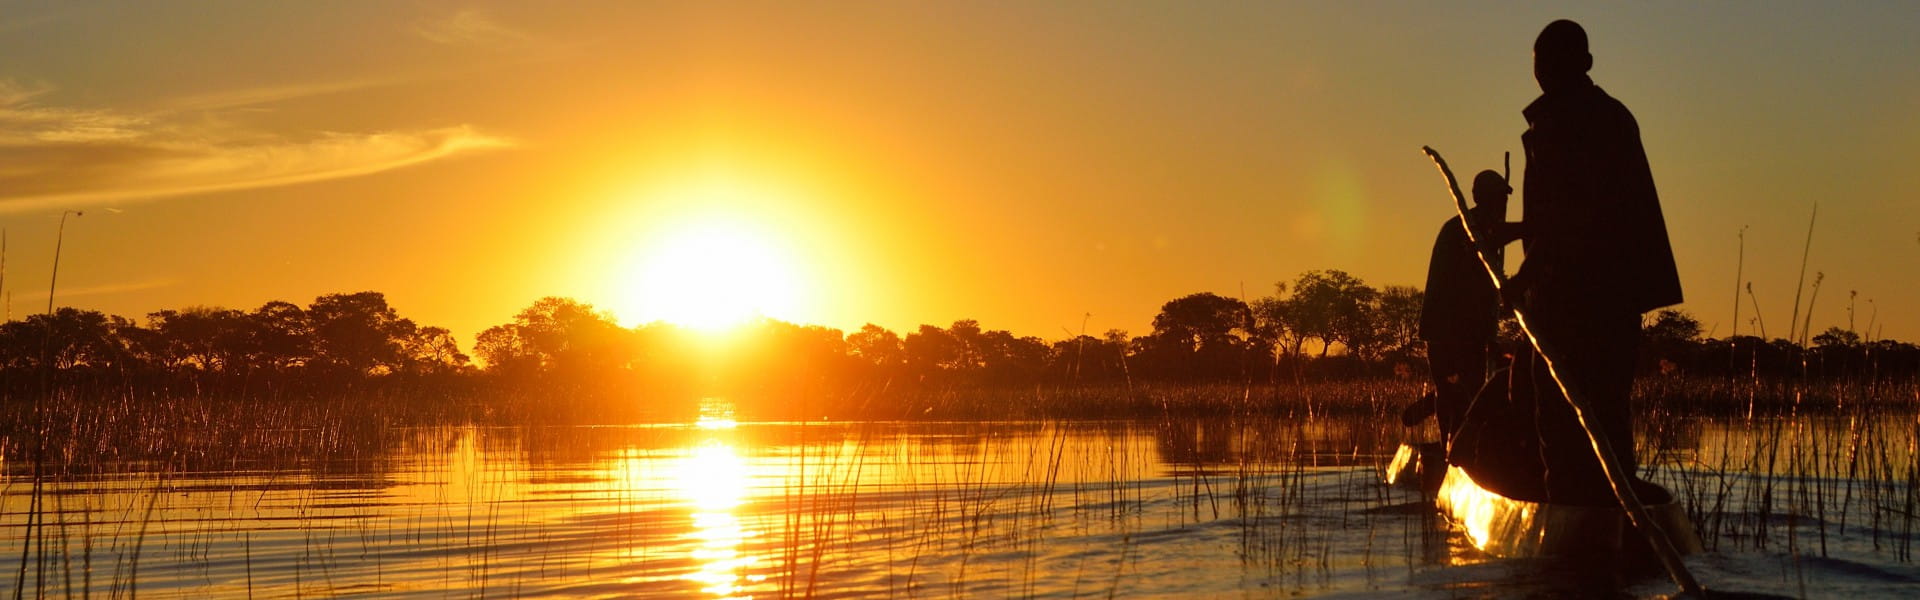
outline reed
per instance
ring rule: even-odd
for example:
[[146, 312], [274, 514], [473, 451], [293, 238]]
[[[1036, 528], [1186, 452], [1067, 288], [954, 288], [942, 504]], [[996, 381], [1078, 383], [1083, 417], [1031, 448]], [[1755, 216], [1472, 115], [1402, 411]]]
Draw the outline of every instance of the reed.
[[[27, 595], [130, 594], [150, 579], [187, 589], [327, 595], [435, 585], [498, 596], [588, 594], [648, 588], [581, 588], [588, 581], [647, 581], [692, 595], [678, 574], [698, 568], [673, 465], [710, 435], [731, 440], [747, 490], [737, 508], [732, 572], [747, 593], [800, 597], [857, 594], [934, 597], [1173, 593], [1180, 560], [1216, 555], [1221, 576], [1279, 594], [1342, 590], [1358, 581], [1390, 587], [1410, 576], [1464, 560], [1430, 515], [1410, 510], [1420, 499], [1383, 487], [1374, 472], [1397, 442], [1421, 432], [1401, 429], [1395, 416], [1418, 386], [1398, 380], [1276, 388], [1218, 385], [951, 390], [919, 397], [927, 416], [975, 415], [998, 402], [1007, 418], [992, 420], [750, 423], [712, 435], [682, 424], [606, 427], [501, 425], [460, 398], [286, 397], [272, 403], [232, 397], [63, 395], [47, 401], [47, 503], [0, 502], [0, 523], [45, 522], [28, 563], [0, 567], [26, 573]], [[1719, 552], [1911, 562], [1917, 504], [1920, 386], [1896, 380], [1780, 379], [1646, 377], [1636, 389], [1648, 476], [1678, 491], [1709, 547]], [[3, 497], [22, 499], [34, 434], [16, 401], [0, 422], [0, 455], [15, 487]], [[1136, 404], [1154, 410], [1151, 417], [1090, 420], [1053, 418]], [[1803, 560], [1798, 578], [1817, 586], [1818, 570]]]

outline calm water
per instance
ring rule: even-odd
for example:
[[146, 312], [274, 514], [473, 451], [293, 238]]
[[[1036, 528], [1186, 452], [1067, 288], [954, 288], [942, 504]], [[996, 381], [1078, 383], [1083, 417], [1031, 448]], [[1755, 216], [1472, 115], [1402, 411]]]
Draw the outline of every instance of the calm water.
[[[1429, 597], [1500, 596], [1575, 589], [1552, 563], [1485, 560], [1464, 546], [1410, 494], [1381, 486], [1377, 471], [1397, 441], [1398, 430], [1360, 419], [1287, 422], [734, 423], [718, 408], [699, 423], [617, 428], [445, 428], [385, 430], [363, 450], [322, 457], [229, 460], [183, 468], [127, 463], [47, 486], [44, 538], [22, 571], [22, 541], [31, 501], [31, 482], [21, 465], [7, 465], [0, 566], [6, 590], [23, 579], [27, 595], [130, 594], [153, 597], [361, 595], [439, 597], [585, 596], [683, 598], [774, 597], [1191, 597], [1325, 595]], [[1703, 531], [1719, 551], [1688, 559], [1710, 587], [1810, 596], [1897, 595], [1920, 579], [1911, 557], [1913, 419], [1863, 424], [1846, 420], [1692, 421], [1649, 437], [1666, 461], [1653, 475], [1702, 504]], [[1625, 577], [1611, 585], [1632, 596], [1674, 591], [1655, 574]]]

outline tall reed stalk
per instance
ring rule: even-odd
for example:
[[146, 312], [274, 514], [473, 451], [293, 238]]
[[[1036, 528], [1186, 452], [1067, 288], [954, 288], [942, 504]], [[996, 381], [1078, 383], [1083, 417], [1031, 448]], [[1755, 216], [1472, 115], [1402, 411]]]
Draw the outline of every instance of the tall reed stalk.
[[1817, 201], [1813, 206], [1812, 213], [1810, 217], [1808, 231], [1803, 249], [1803, 256], [1797, 281], [1795, 299], [1792, 312], [1788, 322], [1789, 328], [1786, 338], [1790, 340], [1796, 339], [1792, 328], [1799, 322], [1799, 308], [1802, 291], [1805, 286], [1805, 273], [1810, 255], [1811, 241], [1814, 229], [1814, 224], [1817, 217]]

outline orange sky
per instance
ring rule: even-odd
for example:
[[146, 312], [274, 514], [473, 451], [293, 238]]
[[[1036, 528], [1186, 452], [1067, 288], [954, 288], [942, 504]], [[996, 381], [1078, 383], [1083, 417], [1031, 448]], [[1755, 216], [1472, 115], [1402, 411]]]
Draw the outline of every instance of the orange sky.
[[1042, 338], [1117, 328], [1143, 334], [1161, 302], [1199, 290], [1254, 298], [1307, 269], [1342, 268], [1378, 285], [1421, 283], [1434, 229], [1452, 210], [1420, 145], [1440, 148], [1463, 174], [1498, 165], [1502, 151], [1519, 151], [1520, 109], [1537, 94], [1528, 63], [1531, 39], [1553, 17], [1577, 18], [1593, 36], [1594, 78], [1640, 118], [1692, 310], [1719, 337], [1730, 331], [1739, 228], [1747, 225], [1745, 268], [1772, 336], [1784, 335], [1810, 209], [1821, 203], [1807, 279], [1824, 272], [1813, 329], [1848, 325], [1848, 291], [1858, 291], [1856, 328], [1873, 321], [1889, 337], [1920, 340], [1920, 171], [1905, 164], [1920, 130], [1920, 74], [1904, 62], [1920, 53], [1920, 14], [1907, 8], [1743, 4], [1739, 17], [1713, 6], [1344, 6], [1307, 4], [949, 3], [333, 3], [304, 5], [237, 3], [6, 6], [0, 13], [0, 225], [8, 230], [7, 281], [13, 317], [43, 309], [54, 231], [63, 208], [88, 211], [68, 226], [58, 302], [131, 316], [194, 304], [243, 308], [341, 291], [382, 290], [406, 317], [451, 328], [464, 341], [544, 295], [575, 296], [634, 322], [675, 291], [648, 288], [649, 252], [687, 224], [722, 222], [761, 237], [795, 282], [782, 318], [852, 329], [870, 321], [898, 330], [963, 318]]

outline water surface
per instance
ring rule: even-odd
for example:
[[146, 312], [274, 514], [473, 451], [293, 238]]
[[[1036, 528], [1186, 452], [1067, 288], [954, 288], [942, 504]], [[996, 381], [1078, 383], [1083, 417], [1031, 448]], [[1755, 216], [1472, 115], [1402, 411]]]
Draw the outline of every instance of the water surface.
[[[1569, 577], [1549, 561], [1490, 561], [1468, 549], [1411, 493], [1383, 486], [1377, 474], [1401, 432], [1364, 418], [1039, 422], [734, 423], [721, 412], [695, 423], [621, 427], [441, 427], [387, 430], [330, 455], [110, 465], [46, 484], [40, 543], [21, 548], [32, 504], [30, 468], [7, 464], [0, 565], [6, 584], [53, 594], [137, 592], [146, 597], [357, 595], [523, 597], [1181, 597], [1331, 595], [1432, 597], [1493, 596], [1612, 587], [1635, 596], [1674, 591], [1657, 573]], [[1657, 430], [1643, 443], [1663, 457], [1652, 475], [1696, 501], [1712, 553], [1688, 559], [1710, 587], [1813, 596], [1892, 593], [1920, 580], [1910, 557], [1912, 484], [1891, 471], [1913, 468], [1911, 427], [1833, 420], [1701, 420]], [[286, 431], [276, 435], [331, 435], [324, 431]]]

